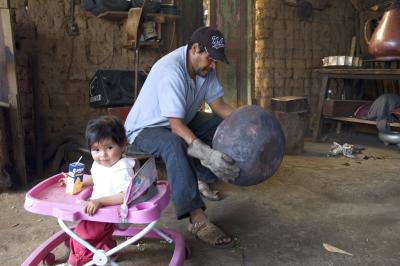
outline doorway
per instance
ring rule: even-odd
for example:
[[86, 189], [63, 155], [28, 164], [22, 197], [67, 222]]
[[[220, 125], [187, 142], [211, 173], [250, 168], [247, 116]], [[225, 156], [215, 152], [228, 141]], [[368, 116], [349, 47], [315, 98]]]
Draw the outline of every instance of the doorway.
[[224, 34], [225, 40], [225, 52], [229, 60], [230, 64], [217, 64], [217, 74], [220, 82], [224, 89], [225, 93], [224, 98], [226, 102], [236, 107], [251, 104], [253, 99], [255, 78], [254, 69], [254, 20], [254, 0], [203, 0], [203, 5], [204, 13], [203, 20], [205, 25], [209, 25], [218, 29]]

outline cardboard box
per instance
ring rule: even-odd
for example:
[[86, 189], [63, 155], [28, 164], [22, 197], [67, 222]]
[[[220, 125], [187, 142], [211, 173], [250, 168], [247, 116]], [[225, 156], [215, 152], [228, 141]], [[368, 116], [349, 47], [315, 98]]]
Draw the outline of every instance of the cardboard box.
[[308, 103], [306, 98], [304, 97], [292, 96], [284, 96], [282, 97], [275, 97], [271, 99], [271, 109], [272, 111], [276, 111], [290, 113], [294, 112], [298, 113], [307, 112], [308, 110]]
[[323, 109], [322, 114], [325, 116], [332, 116], [336, 117], [347, 116], [353, 116], [358, 107], [366, 103], [368, 103], [372, 101], [358, 100], [325, 100], [323, 104]]

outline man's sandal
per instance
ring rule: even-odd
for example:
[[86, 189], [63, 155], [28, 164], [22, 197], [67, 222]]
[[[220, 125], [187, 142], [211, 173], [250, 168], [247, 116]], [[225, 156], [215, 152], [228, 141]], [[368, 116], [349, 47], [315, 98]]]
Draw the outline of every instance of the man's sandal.
[[198, 180], [198, 188], [201, 195], [205, 198], [211, 201], [217, 201], [221, 200], [220, 194], [219, 191], [210, 189], [210, 186], [206, 183], [202, 181]]
[[[196, 238], [214, 247], [219, 248], [229, 248], [234, 246], [235, 242], [233, 238], [225, 234], [222, 230], [212, 223], [207, 219], [204, 219], [206, 220], [200, 222], [194, 223], [189, 222], [188, 229], [190, 233], [194, 234]], [[218, 240], [221, 240], [225, 238], [230, 238], [230, 242], [226, 242], [218, 243]]]

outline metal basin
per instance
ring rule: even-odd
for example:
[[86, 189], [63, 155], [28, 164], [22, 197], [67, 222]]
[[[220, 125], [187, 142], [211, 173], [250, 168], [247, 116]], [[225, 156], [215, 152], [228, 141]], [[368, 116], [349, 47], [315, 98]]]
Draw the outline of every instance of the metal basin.
[[221, 151], [228, 155], [235, 160], [236, 164], [241, 170], [240, 175], [236, 180], [230, 183], [241, 186], [248, 186], [258, 184], [274, 174], [281, 164], [285, 150], [285, 138], [281, 127], [279, 123], [273, 116], [273, 115], [262, 108], [257, 106], [245, 106], [238, 109], [228, 117], [218, 126], [213, 139], [213, 148]]
[[400, 132], [392, 131], [394, 132], [379, 132], [378, 136], [379, 138], [386, 146], [390, 144], [396, 144], [400, 149]]

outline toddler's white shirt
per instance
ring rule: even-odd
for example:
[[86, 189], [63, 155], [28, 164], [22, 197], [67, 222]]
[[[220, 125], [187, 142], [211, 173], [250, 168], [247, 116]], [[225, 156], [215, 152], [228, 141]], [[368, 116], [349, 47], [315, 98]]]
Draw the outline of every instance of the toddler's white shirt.
[[125, 192], [128, 187], [132, 177], [134, 176], [134, 172], [133, 168], [135, 164], [134, 160], [126, 158], [122, 158], [116, 163], [110, 167], [106, 167], [94, 162], [92, 166], [91, 171], [93, 182], [93, 191], [90, 199], [96, 199], [101, 197], [110, 196], [121, 192]]

